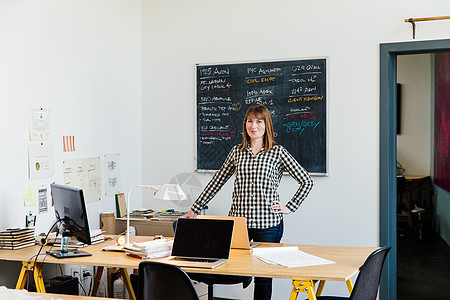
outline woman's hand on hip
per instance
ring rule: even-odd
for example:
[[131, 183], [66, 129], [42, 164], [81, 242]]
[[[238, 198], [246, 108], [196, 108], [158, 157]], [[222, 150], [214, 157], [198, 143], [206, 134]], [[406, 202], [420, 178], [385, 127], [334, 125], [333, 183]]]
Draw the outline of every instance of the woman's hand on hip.
[[291, 210], [286, 206], [279, 201], [273, 201], [271, 207], [272, 211], [277, 214], [281, 213], [284, 214], [290, 214], [291, 212]]

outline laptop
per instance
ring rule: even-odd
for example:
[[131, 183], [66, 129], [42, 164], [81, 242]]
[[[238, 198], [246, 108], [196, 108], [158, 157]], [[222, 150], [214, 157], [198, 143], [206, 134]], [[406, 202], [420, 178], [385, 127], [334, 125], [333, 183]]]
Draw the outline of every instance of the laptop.
[[203, 215], [198, 215], [197, 218], [200, 219], [215, 219], [234, 220], [234, 224], [233, 235], [231, 244], [231, 248], [236, 249], [244, 249], [248, 250], [260, 244], [259, 243], [253, 242], [249, 242], [248, 229], [247, 230], [246, 218], [242, 217], [223, 216]]
[[228, 260], [230, 251], [234, 224], [234, 220], [179, 218], [175, 232], [173, 246], [171, 256], [159, 260], [160, 262], [172, 264], [182, 267], [207, 268], [214, 268], [224, 263]]

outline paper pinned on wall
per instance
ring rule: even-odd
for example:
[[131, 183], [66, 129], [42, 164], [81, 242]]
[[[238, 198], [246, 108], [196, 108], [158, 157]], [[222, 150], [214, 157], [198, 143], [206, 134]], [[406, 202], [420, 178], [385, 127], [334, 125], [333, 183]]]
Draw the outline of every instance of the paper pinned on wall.
[[45, 188], [40, 188], [42, 189], [38, 189], [38, 209], [39, 213], [45, 213], [48, 211], [48, 207], [47, 200], [48, 199], [47, 194], [47, 189]]
[[75, 151], [75, 140], [74, 136], [63, 136], [63, 146], [64, 152], [71, 152]]
[[67, 159], [63, 162], [64, 184], [83, 189], [84, 197], [87, 202], [92, 202], [101, 200], [101, 178], [100, 157], [93, 157], [89, 158]]
[[113, 154], [106, 154], [105, 157], [105, 196], [109, 197], [113, 197], [113, 196], [122, 192], [121, 180], [120, 171], [120, 165], [119, 156], [118, 152]]
[[51, 113], [50, 109], [39, 108], [35, 108], [30, 110], [30, 120], [29, 124], [30, 140], [32, 141], [47, 140], [51, 139]]
[[37, 203], [36, 190], [37, 189], [29, 188], [24, 190], [24, 205], [27, 206], [34, 205]]
[[28, 149], [29, 171], [29, 179], [33, 180], [38, 179], [42, 179], [52, 177], [54, 176], [54, 143], [39, 143], [35, 144], [29, 145]]

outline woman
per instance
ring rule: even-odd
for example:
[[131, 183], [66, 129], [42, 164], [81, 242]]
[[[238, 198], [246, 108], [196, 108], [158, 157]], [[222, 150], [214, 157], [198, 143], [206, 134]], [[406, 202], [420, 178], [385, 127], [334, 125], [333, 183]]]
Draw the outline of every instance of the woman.
[[[228, 215], [233, 216], [246, 217], [250, 240], [257, 242], [270, 242], [279, 243], [283, 233], [283, 214], [295, 212], [309, 193], [313, 185], [313, 181], [309, 175], [286, 149], [275, 142], [273, 125], [270, 113], [264, 105], [255, 105], [248, 109], [245, 116], [243, 127], [243, 140], [241, 144], [233, 147], [222, 166], [213, 177], [199, 197], [193, 204], [190, 211], [186, 213], [183, 217], [193, 218], [212, 199], [232, 175], [236, 173], [232, 198], [232, 205]], [[281, 203], [277, 191], [284, 171], [288, 172], [300, 185], [292, 199], [285, 204]], [[270, 299], [272, 292], [272, 278], [255, 278], [254, 299]]]

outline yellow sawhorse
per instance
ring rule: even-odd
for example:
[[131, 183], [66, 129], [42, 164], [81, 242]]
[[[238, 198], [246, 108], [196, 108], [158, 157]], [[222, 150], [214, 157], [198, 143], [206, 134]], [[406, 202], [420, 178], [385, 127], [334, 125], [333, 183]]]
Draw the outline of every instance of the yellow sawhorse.
[[36, 287], [36, 291], [39, 293], [45, 293], [45, 287], [42, 274], [42, 264], [38, 262], [37, 263], [31, 262], [26, 261], [28, 262], [23, 261], [22, 266], [16, 286], [16, 289], [24, 289], [25, 285], [28, 275], [28, 271], [32, 271], [33, 273], [34, 280]]
[[[24, 289], [28, 275], [28, 271], [33, 272], [33, 277], [35, 282], [36, 288], [37, 293], [46, 293], [45, 288], [44, 282], [42, 274], [42, 263], [37, 262], [37, 263], [31, 262], [33, 261], [27, 262], [23, 261], [21, 269], [18, 280], [16, 285], [16, 289]], [[126, 268], [119, 268], [126, 288], [131, 300], [137, 300]], [[103, 271], [104, 267], [98, 267], [97, 271], [95, 276], [93, 289], [92, 296], [96, 296], [99, 286], [100, 281]]]
[[[296, 300], [298, 295], [298, 293], [302, 292], [307, 293], [308, 297], [309, 300], [317, 300], [316, 296], [320, 296], [323, 290], [326, 281], [320, 280], [317, 288], [317, 292], [315, 292], [315, 285], [317, 281], [311, 280], [302, 280], [294, 279], [292, 282], [293, 287], [289, 300]], [[346, 280], [346, 284], [350, 294], [351, 294], [353, 289], [353, 285], [351, 279]]]

